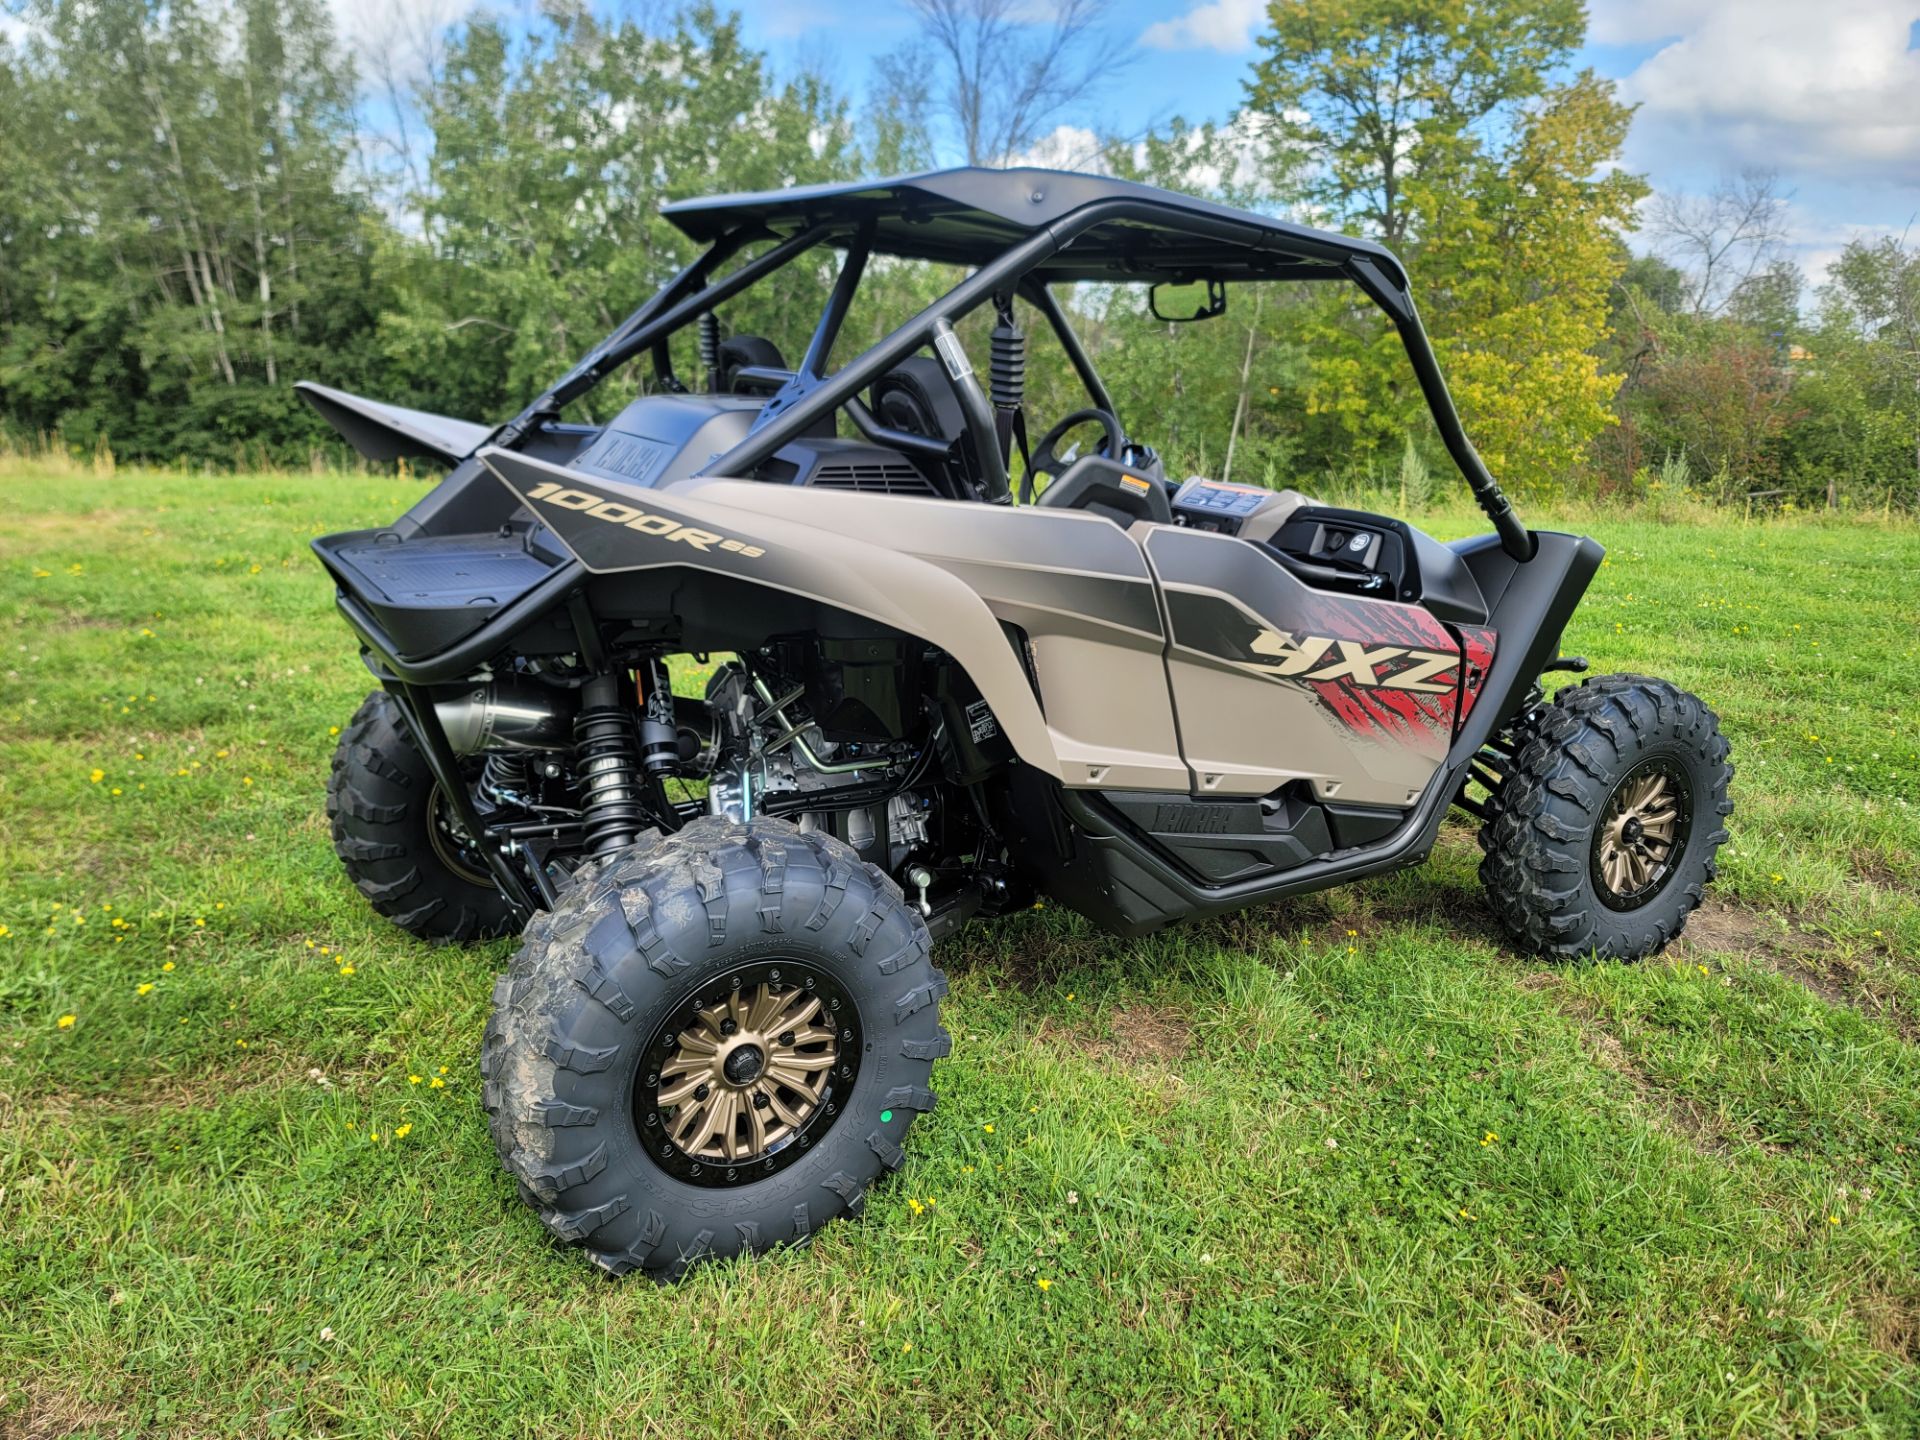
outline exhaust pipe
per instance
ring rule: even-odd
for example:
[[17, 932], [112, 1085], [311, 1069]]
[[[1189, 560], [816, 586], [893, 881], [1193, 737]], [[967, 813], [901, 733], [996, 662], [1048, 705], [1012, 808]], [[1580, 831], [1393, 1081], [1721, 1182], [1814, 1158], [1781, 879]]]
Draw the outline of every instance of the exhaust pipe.
[[496, 681], [475, 687], [459, 698], [435, 702], [435, 711], [452, 749], [461, 756], [489, 750], [557, 751], [573, 748], [573, 695], [569, 692], [511, 681]]

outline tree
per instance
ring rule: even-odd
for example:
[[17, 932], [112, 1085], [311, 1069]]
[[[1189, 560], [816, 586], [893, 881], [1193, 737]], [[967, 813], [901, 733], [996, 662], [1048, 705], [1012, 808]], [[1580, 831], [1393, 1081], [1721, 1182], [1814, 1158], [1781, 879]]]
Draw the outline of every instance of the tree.
[[[1325, 218], [1384, 241], [1408, 264], [1427, 324], [1470, 432], [1491, 467], [1517, 484], [1550, 484], [1570, 477], [1611, 415], [1609, 403], [1620, 377], [1602, 371], [1592, 351], [1605, 335], [1610, 289], [1625, 264], [1618, 241], [1645, 186], [1615, 166], [1630, 116], [1608, 83], [1587, 71], [1556, 81], [1583, 37], [1579, 0], [1275, 0], [1248, 96], [1313, 161], [1304, 196]], [[1310, 334], [1311, 409], [1337, 419], [1361, 460], [1401, 451], [1405, 435], [1422, 424], [1419, 395], [1390, 331], [1350, 293], [1329, 295]]]
[[1308, 186], [1308, 196], [1339, 223], [1357, 225], [1393, 249], [1406, 244], [1416, 218], [1409, 187], [1456, 182], [1460, 169], [1482, 149], [1486, 122], [1547, 91], [1549, 70], [1569, 57], [1584, 35], [1581, 0], [1273, 0], [1249, 92], [1250, 102], [1321, 163], [1321, 176]]
[[1124, 63], [1125, 46], [1104, 28], [1110, 0], [1056, 0], [1039, 7], [1026, 0], [906, 0], [918, 21], [918, 42], [882, 60], [877, 74], [891, 110], [939, 116], [951, 126], [958, 152], [969, 165], [1003, 165], [1031, 148], [1060, 116], [1074, 113]]
[[22, 184], [20, 209], [33, 217], [31, 246], [9, 254], [11, 309], [0, 345], [0, 412], [22, 428], [60, 432], [81, 445], [107, 443], [136, 454], [224, 459], [249, 442], [284, 455], [302, 454], [325, 430], [285, 385], [295, 372], [345, 379], [371, 328], [369, 257], [364, 200], [344, 179], [352, 134], [350, 70], [339, 57], [321, 0], [178, 0], [163, 7], [130, 0], [36, 0], [31, 38], [13, 73], [9, 108], [19, 128], [0, 127], [0, 168]]
[[[382, 321], [381, 343], [402, 369], [421, 378], [420, 405], [484, 417], [515, 410], [693, 256], [694, 246], [657, 212], [668, 199], [726, 191], [776, 188], [851, 173], [850, 132], [841, 106], [813, 79], [775, 87], [760, 55], [743, 44], [738, 18], [696, 5], [657, 30], [629, 19], [608, 22], [581, 6], [552, 6], [530, 33], [489, 17], [474, 18], [449, 49], [441, 76], [421, 100], [434, 141], [425, 188], [416, 198], [432, 248], [397, 247], [404, 303]], [[798, 265], [771, 289], [756, 289], [728, 308], [738, 328], [777, 330], [818, 298], [804, 292], [808, 268]], [[634, 392], [631, 380], [590, 397], [597, 408]]]
[[1867, 344], [1863, 358], [1885, 405], [1907, 416], [1915, 469], [1916, 503], [1920, 503], [1920, 251], [1904, 236], [1852, 241], [1829, 270], [1828, 304], [1835, 317], [1848, 322]]
[[1649, 229], [1661, 247], [1688, 279], [1685, 308], [1697, 316], [1723, 314], [1739, 295], [1776, 266], [1785, 238], [1789, 200], [1779, 192], [1776, 174], [1765, 169], [1749, 169], [1722, 179], [1705, 196], [1673, 191], [1659, 193], [1652, 205]]

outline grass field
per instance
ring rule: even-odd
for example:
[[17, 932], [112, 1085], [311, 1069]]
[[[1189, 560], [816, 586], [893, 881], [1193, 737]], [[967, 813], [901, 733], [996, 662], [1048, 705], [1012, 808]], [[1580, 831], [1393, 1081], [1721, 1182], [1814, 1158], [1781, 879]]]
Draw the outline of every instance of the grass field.
[[1589, 519], [1611, 555], [1566, 643], [1601, 668], [1657, 671], [1707, 696], [1735, 744], [1737, 814], [1720, 886], [1682, 945], [1646, 965], [1551, 968], [1506, 949], [1482, 915], [1471, 829], [1452, 821], [1425, 869], [1137, 942], [1116, 942], [1051, 909], [970, 931], [943, 947], [955, 1054], [935, 1070], [941, 1105], [914, 1130], [907, 1169], [807, 1252], [704, 1269], [679, 1289], [610, 1284], [547, 1238], [492, 1157], [473, 1068], [491, 977], [511, 947], [430, 951], [383, 925], [341, 878], [327, 843], [320, 793], [334, 734], [369, 686], [305, 544], [316, 533], [390, 519], [418, 488], [390, 478], [89, 475], [15, 465], [0, 490], [0, 1435], [636, 1436], [1920, 1435], [1920, 785], [1919, 532], [1838, 525]]

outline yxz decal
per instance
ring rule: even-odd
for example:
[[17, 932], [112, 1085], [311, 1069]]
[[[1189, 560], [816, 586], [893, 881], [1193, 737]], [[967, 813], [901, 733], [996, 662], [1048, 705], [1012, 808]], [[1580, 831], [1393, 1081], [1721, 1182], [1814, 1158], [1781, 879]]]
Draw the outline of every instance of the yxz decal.
[[1299, 630], [1257, 626], [1236, 606], [1196, 592], [1168, 592], [1177, 643], [1308, 689], [1349, 732], [1384, 743], [1402, 744], [1437, 757], [1445, 752], [1479, 695], [1492, 660], [1496, 633], [1484, 627], [1463, 627], [1458, 644], [1454, 633], [1421, 608], [1399, 604], [1315, 594], [1301, 609]]
[[764, 555], [764, 549], [712, 531], [691, 526], [671, 517], [650, 513], [638, 507], [588, 491], [548, 481], [526, 493], [526, 499], [562, 509], [579, 512], [589, 517], [654, 537], [688, 544], [703, 552], [722, 551], [736, 553], [748, 559]]
[[1457, 666], [1458, 652], [1439, 652], [1332, 637], [1309, 635], [1298, 639], [1284, 632], [1262, 630], [1249, 647], [1256, 655], [1273, 657], [1275, 663], [1260, 667], [1280, 676], [1300, 676], [1313, 681], [1352, 680], [1356, 685], [1375, 686], [1433, 694], [1450, 694], [1456, 687], [1455, 679], [1435, 680], [1436, 676]]

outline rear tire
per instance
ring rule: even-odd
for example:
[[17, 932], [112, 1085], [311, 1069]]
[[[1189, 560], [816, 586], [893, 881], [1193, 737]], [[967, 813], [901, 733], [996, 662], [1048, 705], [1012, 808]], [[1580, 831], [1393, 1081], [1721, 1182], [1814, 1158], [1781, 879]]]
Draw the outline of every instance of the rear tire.
[[433, 943], [470, 943], [512, 933], [518, 926], [510, 907], [490, 878], [461, 864], [456, 847], [440, 824], [438, 787], [393, 698], [383, 690], [371, 693], [342, 733], [333, 758], [326, 803], [334, 847], [347, 874], [377, 912], [411, 934]]
[[1729, 837], [1723, 823], [1734, 809], [1727, 792], [1733, 772], [1715, 714], [1700, 699], [1664, 681], [1633, 674], [1597, 677], [1561, 691], [1517, 726], [1514, 754], [1500, 789], [1490, 800], [1479, 840], [1485, 856], [1479, 871], [1494, 913], [1517, 944], [1539, 955], [1637, 960], [1677, 939], [1716, 873], [1716, 852]]
[[[554, 910], [534, 918], [511, 970], [499, 979], [482, 1049], [483, 1098], [498, 1155], [548, 1229], [616, 1277], [635, 1271], [674, 1281], [699, 1262], [807, 1242], [822, 1223], [861, 1211], [869, 1184], [903, 1162], [902, 1143], [917, 1113], [932, 1109], [931, 1063], [951, 1048], [937, 1013], [947, 982], [931, 962], [928, 928], [890, 880], [841, 841], [766, 818], [743, 824], [706, 816], [666, 838], [655, 834], [579, 870]], [[823, 1089], [799, 1095], [779, 1078], [803, 1074]]]

